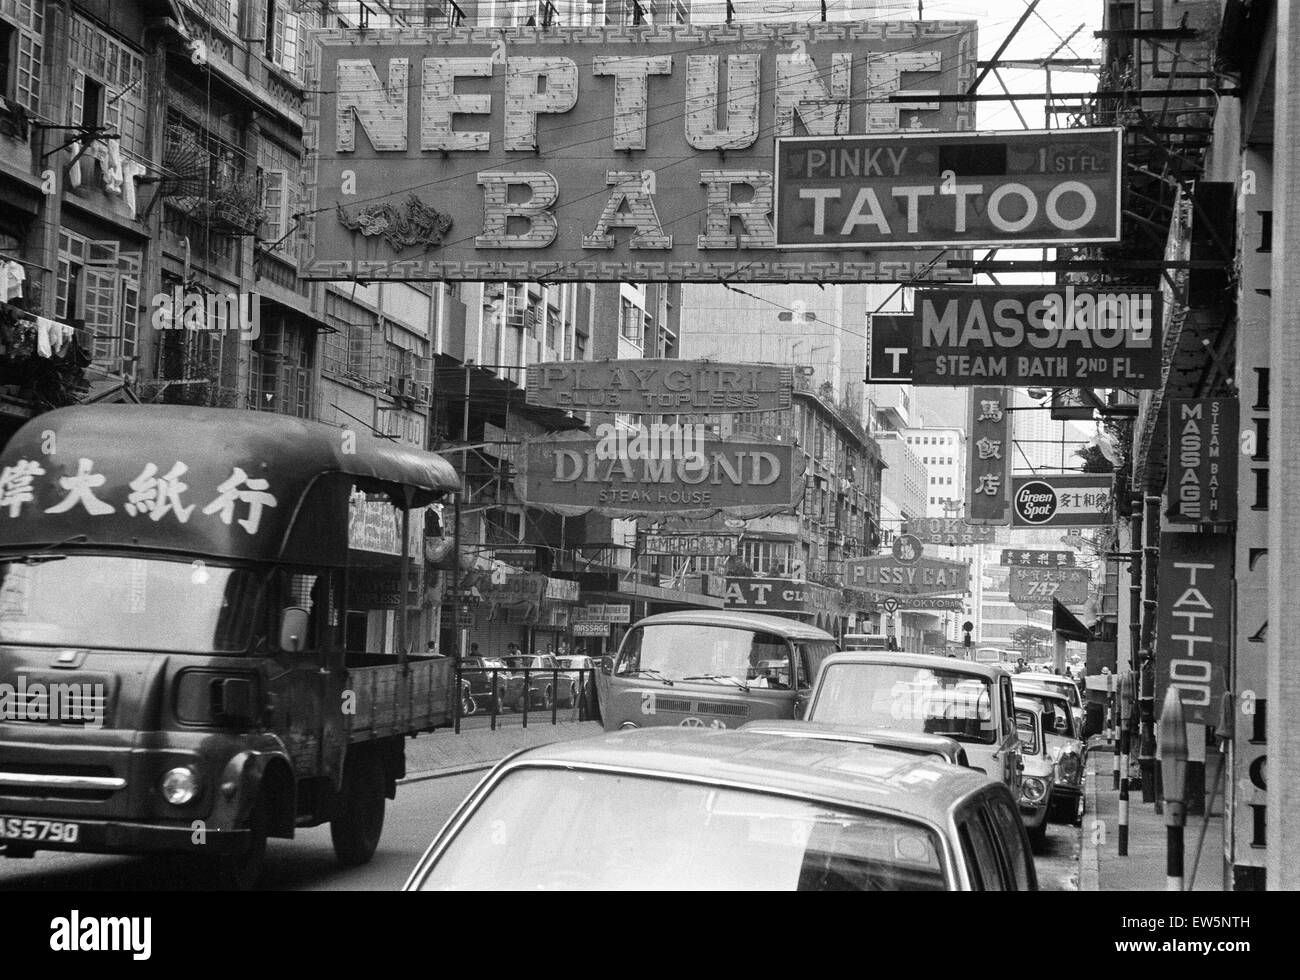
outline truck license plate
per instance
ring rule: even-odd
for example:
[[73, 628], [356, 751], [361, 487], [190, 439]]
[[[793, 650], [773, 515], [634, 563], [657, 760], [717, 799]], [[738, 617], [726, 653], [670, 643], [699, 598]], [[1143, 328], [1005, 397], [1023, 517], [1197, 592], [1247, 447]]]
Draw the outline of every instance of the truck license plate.
[[69, 844], [77, 842], [80, 832], [79, 824], [71, 822], [53, 821], [37, 818], [17, 818], [0, 816], [0, 841], [9, 840], [13, 841], [62, 843]]

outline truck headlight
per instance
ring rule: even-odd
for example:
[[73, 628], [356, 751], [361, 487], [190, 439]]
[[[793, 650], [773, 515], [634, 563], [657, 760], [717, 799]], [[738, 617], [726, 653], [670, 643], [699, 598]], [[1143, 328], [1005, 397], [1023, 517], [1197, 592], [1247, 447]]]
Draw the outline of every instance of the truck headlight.
[[190, 802], [198, 795], [200, 782], [198, 774], [192, 769], [188, 767], [175, 767], [163, 775], [161, 782], [161, 791], [167, 802], [173, 805], [181, 806]]
[[1036, 803], [1042, 800], [1046, 794], [1047, 788], [1045, 781], [1037, 777], [1023, 777], [1021, 786], [1022, 796], [1027, 802]]

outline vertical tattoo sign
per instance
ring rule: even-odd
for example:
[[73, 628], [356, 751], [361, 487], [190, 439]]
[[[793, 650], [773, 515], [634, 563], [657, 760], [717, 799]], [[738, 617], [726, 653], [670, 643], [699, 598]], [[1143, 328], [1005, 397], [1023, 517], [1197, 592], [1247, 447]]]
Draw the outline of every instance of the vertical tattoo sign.
[[970, 524], [989, 525], [1004, 525], [1010, 523], [1010, 488], [1011, 422], [1006, 403], [1007, 389], [999, 387], [973, 387], [971, 391], [970, 420], [968, 426], [966, 508], [966, 519]]

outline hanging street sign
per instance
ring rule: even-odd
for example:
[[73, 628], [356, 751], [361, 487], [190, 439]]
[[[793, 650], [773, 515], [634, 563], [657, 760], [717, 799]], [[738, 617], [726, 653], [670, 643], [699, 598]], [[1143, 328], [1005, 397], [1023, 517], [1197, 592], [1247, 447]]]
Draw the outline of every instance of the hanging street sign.
[[1001, 565], [1029, 566], [1041, 568], [1052, 568], [1064, 566], [1075, 566], [1076, 562], [1075, 552], [1069, 551], [1062, 551], [1027, 549], [1003, 549], [1001, 553]]
[[845, 559], [844, 584], [850, 588], [859, 589], [878, 595], [889, 596], [901, 599], [919, 595], [938, 595], [967, 592], [969, 588], [969, 569], [966, 563], [923, 557], [909, 563], [901, 562], [892, 555]]
[[1239, 411], [1237, 398], [1209, 398], [1205, 399], [1169, 399], [1167, 476], [1166, 493], [1169, 506], [1168, 521], [1179, 524], [1209, 524], [1230, 522], [1236, 519], [1237, 493], [1237, 454]]
[[640, 359], [632, 360], [544, 362], [526, 367], [526, 403], [574, 411], [595, 409], [633, 414], [716, 414], [785, 410], [791, 407], [794, 368], [790, 366], [709, 362], [671, 359]]
[[1091, 583], [1091, 574], [1088, 569], [1079, 567], [1042, 568], [1018, 566], [1009, 568], [1009, 600], [1022, 608], [1051, 608], [1054, 599], [1067, 606], [1081, 606], [1087, 602]]
[[579, 432], [530, 439], [520, 451], [515, 490], [525, 505], [573, 517], [591, 512], [617, 517], [670, 515], [703, 518], [719, 512], [746, 518], [790, 512], [802, 498], [804, 454], [790, 445], [701, 438], [685, 453], [632, 454], [607, 451], [606, 440]]
[[1072, 129], [1045, 131], [982, 132], [783, 137], [776, 140], [776, 245], [783, 248], [872, 248], [886, 245], [937, 246], [981, 245], [1019, 247], [1035, 244], [1083, 244], [1120, 241], [1122, 128]]
[[643, 532], [641, 539], [640, 554], [647, 556], [688, 556], [729, 557], [738, 554], [740, 537], [736, 534], [715, 533]]
[[588, 604], [574, 609], [571, 619], [574, 623], [589, 623], [630, 624], [631, 612], [631, 604]]
[[950, 546], [964, 546], [995, 542], [996, 530], [994, 526], [972, 525], [959, 518], [911, 518], [902, 522], [903, 533], [915, 536], [926, 544]]
[[[978, 39], [975, 21], [871, 22], [799, 24], [649, 24], [601, 27], [343, 28], [320, 31], [314, 38], [319, 71], [307, 108], [308, 167], [304, 275], [312, 279], [631, 282], [904, 282], [926, 274], [936, 280], [969, 281], [970, 275], [883, 236], [872, 250], [846, 255], [823, 247], [793, 256], [780, 250], [774, 222], [774, 137], [801, 131], [828, 137], [915, 127], [936, 131], [969, 130], [975, 123], [975, 104], [927, 98], [965, 92], [975, 80]], [[1073, 204], [1063, 196], [1055, 210], [1070, 216]], [[899, 93], [916, 95], [913, 102], [890, 102]]]
[[1008, 493], [1011, 474], [1011, 415], [1006, 410], [1006, 389], [995, 387], [972, 387], [970, 391], [966, 477], [966, 522], [978, 525], [1005, 525], [1010, 522]]
[[916, 290], [911, 353], [912, 384], [938, 386], [985, 385], [1152, 389], [1161, 385], [1161, 294], [1151, 289], [1041, 285], [920, 289]]
[[1071, 474], [1042, 476], [1016, 476], [1012, 482], [1012, 527], [1100, 526], [1109, 524], [1113, 482], [1111, 474]]
[[1160, 534], [1156, 623], [1156, 697], [1162, 700], [1171, 685], [1179, 690], [1187, 722], [1206, 725], [1219, 724], [1219, 706], [1226, 687], [1232, 633], [1233, 539], [1229, 534], [1164, 533]]
[[902, 533], [895, 538], [892, 544], [892, 553], [894, 558], [902, 564], [915, 564], [921, 557], [923, 550], [922, 542], [916, 536], [906, 533]]
[[868, 367], [866, 382], [871, 383], [910, 383], [912, 372], [911, 346], [913, 337], [912, 314], [877, 314], [867, 315]]

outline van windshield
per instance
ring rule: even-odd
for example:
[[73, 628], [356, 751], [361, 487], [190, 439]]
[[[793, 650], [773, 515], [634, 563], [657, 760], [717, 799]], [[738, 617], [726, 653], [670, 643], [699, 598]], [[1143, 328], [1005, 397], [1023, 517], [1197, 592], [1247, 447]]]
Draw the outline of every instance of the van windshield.
[[633, 677], [642, 675], [671, 680], [685, 680], [745, 687], [789, 688], [792, 674], [791, 649], [787, 641], [778, 635], [719, 625], [673, 623], [635, 628], [629, 635], [615, 670], [617, 676]]
[[259, 586], [265, 575], [250, 569], [213, 566], [206, 563], [116, 556], [71, 555], [30, 563], [20, 560], [0, 562], [0, 642], [150, 651], [241, 653], [248, 649]]
[[961, 672], [882, 663], [837, 663], [827, 666], [808, 716], [808, 721], [944, 735], [969, 743], [994, 744], [996, 734], [991, 683], [981, 676]]

